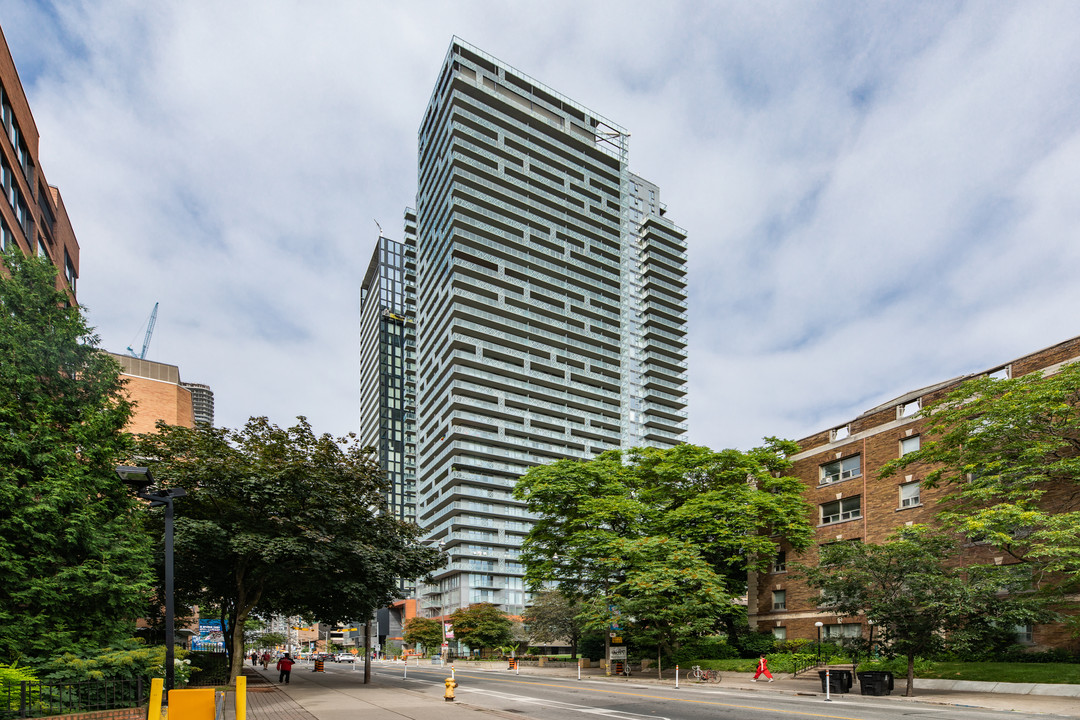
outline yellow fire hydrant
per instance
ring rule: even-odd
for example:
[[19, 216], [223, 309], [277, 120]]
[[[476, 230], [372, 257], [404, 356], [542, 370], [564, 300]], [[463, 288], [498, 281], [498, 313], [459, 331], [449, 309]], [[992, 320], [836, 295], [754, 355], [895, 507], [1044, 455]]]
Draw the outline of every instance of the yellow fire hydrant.
[[454, 679], [447, 677], [444, 682], [446, 687], [443, 700], [451, 702], [455, 700], [454, 688], [458, 685]]

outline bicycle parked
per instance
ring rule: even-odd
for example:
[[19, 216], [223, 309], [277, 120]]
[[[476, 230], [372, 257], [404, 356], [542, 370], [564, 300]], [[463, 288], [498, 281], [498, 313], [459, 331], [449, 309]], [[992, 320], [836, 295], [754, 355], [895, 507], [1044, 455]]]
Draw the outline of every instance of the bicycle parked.
[[721, 676], [720, 671], [704, 669], [696, 665], [691, 668], [690, 675], [699, 682], [712, 682], [717, 683], [721, 681]]

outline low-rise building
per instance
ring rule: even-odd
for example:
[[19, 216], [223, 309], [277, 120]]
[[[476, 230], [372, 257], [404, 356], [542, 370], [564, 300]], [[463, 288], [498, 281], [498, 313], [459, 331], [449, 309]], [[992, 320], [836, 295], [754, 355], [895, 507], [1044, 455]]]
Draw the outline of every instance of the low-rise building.
[[[812, 521], [816, 528], [816, 546], [795, 557], [790, 548], [781, 549], [768, 573], [751, 573], [749, 580], [749, 623], [752, 628], [772, 633], [777, 639], [818, 639], [816, 622], [821, 622], [822, 641], [869, 636], [865, 617], [837, 617], [818, 610], [819, 591], [810, 588], [792, 572], [795, 561], [810, 565], [816, 562], [819, 546], [842, 541], [882, 542], [903, 526], [933, 522], [936, 502], [949, 489], [923, 487], [922, 483], [930, 467], [911, 466], [895, 476], [880, 477], [883, 465], [919, 448], [928, 421], [919, 414], [922, 408], [944, 397], [959, 384], [975, 376], [1018, 377], [1037, 371], [1050, 375], [1063, 365], [1080, 361], [1080, 336], [988, 369], [915, 390], [868, 410], [848, 423], [819, 432], [798, 442], [801, 450], [794, 458], [793, 472], [807, 485], [804, 497], [814, 507]], [[1017, 641], [1035, 647], [1060, 646], [1068, 639], [1059, 626], [1017, 627]], [[987, 546], [973, 544], [966, 548], [965, 559], [971, 562], [1006, 564], [1012, 560]]]

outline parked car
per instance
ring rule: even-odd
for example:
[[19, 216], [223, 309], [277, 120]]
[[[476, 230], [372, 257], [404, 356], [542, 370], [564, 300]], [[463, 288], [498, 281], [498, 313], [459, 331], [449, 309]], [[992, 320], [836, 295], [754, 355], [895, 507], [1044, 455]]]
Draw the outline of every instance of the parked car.
[[354, 663], [356, 660], [356, 656], [350, 653], [339, 653], [336, 657], [336, 662], [343, 662]]
[[313, 658], [318, 661], [329, 662], [337, 661], [333, 654], [326, 653], [320, 653], [314, 656]]

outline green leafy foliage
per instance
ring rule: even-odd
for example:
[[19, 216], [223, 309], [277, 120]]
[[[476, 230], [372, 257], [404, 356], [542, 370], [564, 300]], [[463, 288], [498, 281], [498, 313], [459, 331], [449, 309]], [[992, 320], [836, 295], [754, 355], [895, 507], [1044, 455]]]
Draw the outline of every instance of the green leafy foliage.
[[887, 465], [883, 472], [888, 475], [914, 464], [929, 465], [924, 485], [950, 489], [939, 516], [945, 524], [974, 541], [987, 543], [1044, 574], [1040, 581], [1061, 580], [1074, 585], [1080, 582], [1080, 364], [1071, 364], [1050, 375], [1033, 373], [1013, 379], [976, 378], [963, 383], [946, 397], [922, 410], [929, 421], [921, 449]]
[[189, 495], [177, 500], [175, 525], [176, 593], [179, 603], [221, 608], [234, 677], [243, 663], [243, 633], [251, 613], [310, 616], [334, 625], [370, 616], [375, 609], [389, 605], [401, 578], [422, 577], [439, 565], [441, 553], [418, 542], [419, 528], [395, 519], [385, 508], [385, 478], [370, 453], [354, 439], [316, 435], [303, 417], [292, 428], [280, 428], [264, 418], [253, 418], [239, 431], [202, 425], [193, 429], [159, 424], [157, 434], [140, 436], [137, 447], [140, 456], [154, 458], [153, 474], [170, 486], [183, 487]]
[[0, 272], [0, 572], [0, 659], [43, 658], [55, 653], [102, 646], [133, 633], [134, 619], [145, 610], [150, 596], [153, 548], [130, 490], [116, 477], [115, 466], [129, 454], [130, 443], [123, 431], [132, 408], [122, 395], [118, 364], [97, 348], [98, 338], [87, 325], [78, 307], [68, 306], [66, 295], [56, 290], [54, 268], [44, 259], [8, 253], [2, 258], [7, 272]]
[[890, 653], [908, 658], [908, 695], [912, 695], [915, 658], [950, 648], [961, 652], [980, 643], [1003, 627], [1047, 621], [1053, 617], [1039, 597], [1022, 593], [1029, 584], [1011, 568], [960, 567], [954, 560], [958, 551], [955, 538], [922, 526], [904, 528], [885, 543], [841, 542], [822, 546], [818, 566], [799, 566], [810, 586], [823, 590], [819, 607], [840, 617], [863, 615], [875, 624], [881, 644]]
[[407, 643], [423, 647], [426, 652], [438, 651], [443, 640], [443, 629], [441, 620], [431, 618], [413, 617], [405, 620], [403, 639]]
[[577, 659], [578, 643], [584, 628], [581, 620], [578, 616], [580, 609], [576, 601], [557, 590], [545, 590], [533, 595], [532, 603], [524, 612], [523, 619], [531, 639], [535, 644], [548, 644], [566, 640], [571, 646], [571, 659]]
[[599, 630], [622, 623], [640, 638], [649, 635], [661, 655], [673, 653], [681, 641], [711, 633], [721, 625], [732, 635], [742, 611], [731, 601], [745, 592], [747, 569], [766, 570], [783, 538], [796, 549], [806, 548], [811, 540], [809, 508], [801, 498], [802, 482], [784, 473], [792, 467], [787, 457], [798, 449], [792, 442], [769, 439], [763, 447], [744, 452], [685, 445], [663, 450], [650, 448], [606, 452], [589, 461], [563, 460], [530, 469], [518, 482], [514, 494], [540, 516], [522, 547], [527, 581], [534, 589], [554, 582], [568, 598], [608, 598], [586, 605], [582, 617], [588, 627]]
[[473, 650], [481, 650], [509, 644], [512, 639], [512, 620], [491, 603], [476, 603], [464, 608], [460, 608], [451, 614], [449, 621], [452, 625], [455, 638]]
[[[148, 646], [138, 639], [127, 639], [96, 650], [80, 654], [64, 653], [40, 663], [39, 674], [42, 680], [58, 683], [69, 683], [96, 680], [133, 680], [139, 677], [164, 677], [165, 647], [160, 645]], [[177, 648], [175, 657], [179, 662], [177, 667], [190, 664], [184, 662], [187, 652]], [[189, 670], [177, 671], [180, 683]]]

